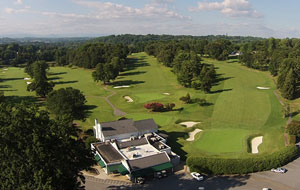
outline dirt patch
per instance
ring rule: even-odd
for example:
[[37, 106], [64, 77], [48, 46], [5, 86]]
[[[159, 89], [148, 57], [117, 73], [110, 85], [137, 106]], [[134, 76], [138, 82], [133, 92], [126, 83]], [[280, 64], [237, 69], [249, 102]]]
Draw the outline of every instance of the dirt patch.
[[202, 122], [197, 122], [190, 121], [186, 122], [181, 122], [180, 125], [184, 125], [188, 128], [192, 127], [197, 124], [201, 123]]
[[199, 129], [195, 129], [194, 131], [189, 133], [189, 138], [185, 140], [190, 141], [194, 141], [195, 135], [200, 132], [204, 130]]
[[252, 139], [251, 144], [251, 148], [252, 154], [256, 154], [259, 153], [258, 148], [261, 143], [262, 145], [263, 140], [263, 136], [258, 136], [260, 137], [256, 137]]
[[127, 101], [128, 102], [134, 102], [132, 98], [129, 96], [124, 96], [124, 97]]

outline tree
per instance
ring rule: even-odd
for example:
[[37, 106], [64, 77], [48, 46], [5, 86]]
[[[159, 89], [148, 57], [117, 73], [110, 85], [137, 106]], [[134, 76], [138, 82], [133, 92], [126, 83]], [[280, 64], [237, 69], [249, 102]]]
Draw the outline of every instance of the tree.
[[187, 92], [186, 96], [182, 96], [179, 100], [183, 101], [185, 103], [190, 103], [191, 99], [189, 92], [188, 94]]
[[0, 91], [0, 103], [4, 102], [5, 99], [4, 92]]
[[290, 135], [294, 135], [298, 137], [300, 137], [300, 122], [298, 121], [292, 121], [287, 127], [287, 131]]
[[98, 82], [99, 81], [103, 81], [104, 84], [107, 84], [110, 80], [114, 80], [118, 75], [119, 72], [117, 68], [116, 68], [111, 64], [110, 63], [108, 64], [99, 63], [96, 67], [96, 69], [92, 74], [92, 78], [93, 76], [94, 81]]
[[73, 87], [68, 87], [66, 88], [62, 88], [58, 90], [55, 90], [48, 94], [46, 101], [46, 107], [50, 112], [54, 114], [58, 117], [66, 116], [70, 118], [72, 120], [84, 120], [86, 117], [86, 107], [85, 105], [86, 101], [85, 97], [80, 90], [76, 89], [71, 88]]
[[21, 103], [15, 107], [2, 104], [0, 107], [0, 168], [0, 189], [10, 190], [23, 189], [43, 189], [47, 190], [62, 189], [82, 189], [79, 180], [84, 178], [80, 171], [88, 169], [95, 163], [92, 153], [78, 137], [76, 128], [64, 120], [51, 120], [47, 112], [38, 110], [37, 106], [27, 106]]
[[212, 88], [212, 78], [210, 78], [210, 76], [208, 72], [207, 72], [204, 77], [201, 81], [200, 89], [206, 93], [209, 93], [211, 88]]
[[174, 61], [174, 65], [173, 70], [177, 77], [178, 82], [185, 87], [191, 87], [193, 81], [199, 74], [202, 66], [200, 57], [196, 54], [193, 52], [188, 52], [190, 53], [185, 52], [181, 52], [175, 57]]
[[291, 100], [295, 98], [296, 92], [296, 77], [294, 72], [293, 69], [290, 69], [290, 70], [286, 77], [284, 84], [281, 89], [282, 95], [287, 99]]
[[27, 71], [29, 75], [32, 75], [33, 79], [34, 79], [32, 83], [27, 86], [27, 90], [30, 91], [35, 91], [37, 95], [42, 97], [46, 97], [47, 94], [53, 90], [54, 84], [55, 83], [49, 82], [48, 81], [46, 71], [49, 67], [47, 63], [43, 61], [39, 62], [35, 62], [31, 65], [29, 67]]

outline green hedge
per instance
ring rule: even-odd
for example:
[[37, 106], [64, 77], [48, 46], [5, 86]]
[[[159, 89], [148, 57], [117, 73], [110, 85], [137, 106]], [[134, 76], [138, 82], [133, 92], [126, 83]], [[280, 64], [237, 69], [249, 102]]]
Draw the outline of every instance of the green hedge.
[[213, 174], [217, 175], [222, 174], [243, 174], [261, 171], [267, 170], [278, 167], [282, 166], [294, 160], [298, 153], [298, 150], [296, 146], [289, 146], [276, 152], [269, 154], [256, 155], [252, 155], [248, 157], [242, 158], [223, 158], [204, 156], [194, 156], [188, 157], [187, 162], [188, 167], [189, 166], [191, 171], [194, 171], [207, 174]]

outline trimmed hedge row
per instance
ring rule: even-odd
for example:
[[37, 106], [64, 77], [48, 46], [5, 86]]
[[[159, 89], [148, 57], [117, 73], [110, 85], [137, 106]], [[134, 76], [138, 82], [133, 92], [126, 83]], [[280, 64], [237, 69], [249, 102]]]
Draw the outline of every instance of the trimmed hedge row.
[[261, 171], [268, 170], [285, 165], [295, 159], [298, 153], [297, 147], [293, 145], [294, 146], [289, 146], [278, 151], [270, 154], [252, 155], [246, 158], [226, 158], [194, 156], [188, 157], [186, 162], [189, 167], [191, 171], [195, 171], [200, 173], [220, 175], [223, 174], [243, 174]]

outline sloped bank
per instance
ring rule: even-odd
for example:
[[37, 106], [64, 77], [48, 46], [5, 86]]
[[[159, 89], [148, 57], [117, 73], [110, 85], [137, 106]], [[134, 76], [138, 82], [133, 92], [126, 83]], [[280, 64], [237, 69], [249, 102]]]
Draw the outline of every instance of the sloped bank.
[[241, 158], [223, 158], [211, 156], [194, 156], [188, 157], [186, 162], [192, 172], [193, 171], [208, 174], [220, 175], [225, 174], [243, 174], [256, 172], [260, 171], [269, 170], [272, 168], [280, 167], [290, 162], [296, 158], [298, 153], [298, 148], [294, 145], [292, 145], [279, 150], [279, 151], [269, 154], [249, 155], [249, 157]]

